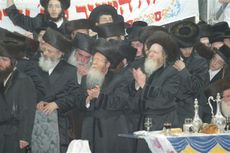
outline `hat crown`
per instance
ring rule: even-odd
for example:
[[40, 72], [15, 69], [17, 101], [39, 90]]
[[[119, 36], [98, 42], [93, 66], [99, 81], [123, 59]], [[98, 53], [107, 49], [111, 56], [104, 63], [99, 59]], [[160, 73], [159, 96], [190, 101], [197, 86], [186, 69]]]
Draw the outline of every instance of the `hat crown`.
[[[68, 9], [70, 5], [70, 0], [59, 0], [64, 10]], [[47, 8], [47, 6], [49, 2], [49, 0], [40, 0], [40, 3], [43, 8]]]

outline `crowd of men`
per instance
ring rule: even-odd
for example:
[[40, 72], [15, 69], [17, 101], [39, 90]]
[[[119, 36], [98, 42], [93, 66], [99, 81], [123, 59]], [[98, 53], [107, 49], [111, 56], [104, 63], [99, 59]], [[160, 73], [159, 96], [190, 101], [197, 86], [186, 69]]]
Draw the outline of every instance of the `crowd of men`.
[[[96, 153], [146, 153], [150, 152], [145, 142], [119, 137], [118, 134], [126, 134], [145, 129], [143, 120], [147, 117], [152, 117], [152, 125], [151, 130], [162, 130], [164, 123], [171, 123], [173, 127], [182, 127], [185, 118], [194, 118], [194, 98], [198, 99], [200, 107], [199, 114], [203, 122], [211, 123], [211, 111], [207, 101], [208, 96], [216, 96], [217, 92], [223, 93], [223, 105], [222, 112], [228, 118], [230, 114], [230, 80], [229, 76], [230, 40], [230, 28], [226, 22], [220, 22], [212, 25], [202, 22], [196, 24], [191, 21], [179, 21], [169, 29], [162, 26], [149, 26], [146, 22], [136, 21], [131, 25], [126, 24], [123, 17], [119, 15], [114, 7], [104, 4], [97, 7], [92, 11], [88, 19], [82, 19], [67, 21], [64, 16], [64, 10], [70, 6], [70, 0], [40, 0], [40, 4], [44, 7], [45, 12], [34, 17], [29, 17], [19, 13], [13, 0], [7, 0], [7, 6], [6, 11], [9, 17], [14, 24], [23, 28], [33, 34], [32, 38], [0, 28], [0, 128], [0, 153], [15, 153], [32, 151], [34, 153], [65, 153], [71, 139], [83, 139], [89, 141], [91, 152]], [[213, 103], [214, 111], [217, 104]]]

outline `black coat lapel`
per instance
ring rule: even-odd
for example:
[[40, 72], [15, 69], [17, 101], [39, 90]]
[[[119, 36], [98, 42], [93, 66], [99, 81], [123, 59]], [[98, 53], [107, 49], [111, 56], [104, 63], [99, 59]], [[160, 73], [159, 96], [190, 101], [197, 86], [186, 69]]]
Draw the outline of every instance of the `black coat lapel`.
[[64, 74], [64, 67], [63, 69], [64, 65], [63, 61], [60, 61], [56, 67], [54, 69], [49, 78], [50, 83], [51, 85], [55, 83], [62, 74], [63, 72]]

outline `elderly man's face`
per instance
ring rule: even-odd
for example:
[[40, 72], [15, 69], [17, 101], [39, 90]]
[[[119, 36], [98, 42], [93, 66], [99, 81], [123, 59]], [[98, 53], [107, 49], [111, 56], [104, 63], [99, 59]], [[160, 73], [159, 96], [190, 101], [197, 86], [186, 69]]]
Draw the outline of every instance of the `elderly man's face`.
[[147, 58], [145, 60], [144, 66], [145, 74], [146, 72], [147, 76], [149, 76], [155, 71], [161, 67], [165, 62], [165, 54], [163, 48], [160, 44], [154, 43], [156, 44], [153, 44], [147, 52]]
[[110, 65], [110, 63], [106, 58], [105, 56], [98, 52], [93, 56], [92, 66], [91, 67], [100, 71], [104, 73], [105, 73], [107, 72]]
[[224, 40], [224, 44], [230, 48], [230, 38], [225, 38]]
[[211, 44], [211, 48], [216, 48], [217, 49], [221, 48], [224, 44], [224, 42], [215, 42]]
[[64, 54], [63, 53], [49, 44], [48, 43], [44, 43], [43, 47], [42, 54], [45, 58], [56, 59], [62, 58], [60, 57]]
[[224, 116], [226, 117], [230, 117], [230, 89], [226, 89], [228, 90], [224, 90], [223, 95], [223, 97], [221, 105], [221, 110]]
[[62, 12], [61, 2], [58, 0], [49, 0], [48, 7], [48, 12], [51, 18], [55, 18], [54, 19], [59, 17], [61, 12]]
[[87, 52], [79, 49], [80, 50], [77, 50], [75, 55], [76, 59], [76, 61], [81, 63], [84, 64], [88, 64], [90, 60], [91, 56], [92, 55]]
[[213, 58], [211, 60], [209, 65], [209, 69], [212, 69], [210, 70], [215, 71], [223, 68], [225, 62], [224, 61], [222, 57], [217, 54], [215, 54]]

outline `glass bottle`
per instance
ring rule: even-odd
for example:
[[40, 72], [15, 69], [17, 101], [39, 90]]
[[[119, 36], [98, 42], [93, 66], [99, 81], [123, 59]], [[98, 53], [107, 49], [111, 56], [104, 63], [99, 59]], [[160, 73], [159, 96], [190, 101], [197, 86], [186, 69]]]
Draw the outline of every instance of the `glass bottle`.
[[193, 121], [192, 123], [193, 127], [192, 125], [193, 129], [193, 132], [198, 133], [200, 129], [200, 128], [202, 125], [202, 121], [199, 116], [198, 111], [199, 113], [199, 108], [198, 101], [199, 100], [195, 99], [194, 104], [194, 112], [195, 110]]

